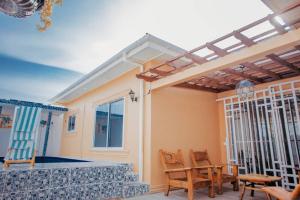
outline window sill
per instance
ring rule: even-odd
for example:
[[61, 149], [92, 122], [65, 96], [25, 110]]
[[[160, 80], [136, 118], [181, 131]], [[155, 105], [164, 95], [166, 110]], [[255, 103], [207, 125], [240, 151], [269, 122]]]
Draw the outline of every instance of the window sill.
[[77, 131], [67, 131], [67, 133], [66, 131], [64, 135], [68, 137], [69, 136], [76, 136], [77, 135]]
[[94, 147], [90, 149], [91, 151], [102, 152], [109, 152], [107, 153], [112, 152], [116, 152], [125, 153], [129, 153], [129, 151], [124, 149], [125, 148], [104, 148], [98, 147]]

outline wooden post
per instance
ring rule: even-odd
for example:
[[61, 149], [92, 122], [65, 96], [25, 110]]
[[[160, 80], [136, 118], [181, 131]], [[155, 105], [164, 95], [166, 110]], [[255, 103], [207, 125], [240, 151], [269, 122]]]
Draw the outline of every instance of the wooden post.
[[48, 142], [49, 135], [51, 122], [52, 116], [52, 112], [49, 112], [48, 115], [47, 123], [46, 127], [45, 138], [44, 142], [43, 153], [42, 155], [43, 157], [47, 155], [46, 154]]

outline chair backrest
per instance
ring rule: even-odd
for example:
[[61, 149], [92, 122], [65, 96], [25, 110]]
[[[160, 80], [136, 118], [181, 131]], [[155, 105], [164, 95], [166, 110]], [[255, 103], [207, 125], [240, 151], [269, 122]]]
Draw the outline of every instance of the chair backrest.
[[[159, 150], [160, 157], [161, 163], [163, 166], [164, 170], [173, 169], [184, 168], [185, 166], [182, 151], [178, 149], [176, 153], [162, 150]], [[184, 172], [171, 172], [173, 173], [168, 173], [168, 177], [171, 179], [183, 179], [187, 177], [186, 173]]]
[[293, 191], [291, 197], [292, 195], [292, 200], [299, 200], [300, 198], [300, 184], [296, 185], [295, 189]]
[[10, 137], [9, 146], [9, 151], [6, 155], [5, 160], [27, 160], [33, 158], [35, 147], [36, 149], [37, 137], [38, 128], [41, 112], [41, 108], [33, 107], [21, 106], [15, 107], [14, 121], [13, 126]]
[[199, 166], [210, 165], [212, 164], [209, 158], [207, 150], [201, 151], [193, 151], [191, 148], [190, 152], [190, 156], [192, 161], [192, 165], [195, 166]]
[[164, 151], [165, 150], [160, 150], [160, 156], [161, 162], [165, 170], [170, 169], [182, 168], [185, 167], [183, 157], [182, 151], [178, 149], [176, 153], [172, 152]]

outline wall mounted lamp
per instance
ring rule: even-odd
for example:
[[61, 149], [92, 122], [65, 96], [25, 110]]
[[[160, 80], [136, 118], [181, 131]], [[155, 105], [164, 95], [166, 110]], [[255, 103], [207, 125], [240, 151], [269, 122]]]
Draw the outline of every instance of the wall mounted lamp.
[[137, 102], [138, 98], [135, 96], [135, 92], [131, 89], [129, 93], [130, 98], [132, 102]]

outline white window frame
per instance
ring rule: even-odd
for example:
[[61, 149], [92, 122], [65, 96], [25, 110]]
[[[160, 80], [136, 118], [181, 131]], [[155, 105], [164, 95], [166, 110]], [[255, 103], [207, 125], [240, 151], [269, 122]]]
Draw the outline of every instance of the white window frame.
[[[67, 132], [70, 133], [75, 133], [76, 131], [76, 124], [77, 118], [76, 114], [70, 114], [72, 115], [68, 115], [67, 128]], [[74, 129], [70, 130], [69, 129], [69, 122], [71, 117], [75, 117], [74, 125]]]
[[[98, 104], [94, 107], [93, 124], [92, 135], [93, 133], [92, 141], [92, 145], [91, 143], [92, 149], [92, 150], [97, 151], [124, 151], [125, 127], [126, 109], [126, 98], [124, 97], [120, 97], [122, 98], [118, 98], [104, 102]], [[122, 136], [122, 146], [120, 147], [95, 147], [95, 133], [96, 115], [96, 110], [98, 106], [106, 104], [110, 104], [114, 102], [120, 101], [122, 100], [123, 102], [123, 111]], [[109, 127], [107, 127], [107, 130], [109, 130]], [[107, 138], [108, 140], [108, 136], [107, 134]], [[109, 121], [109, 116], [108, 119]]]

